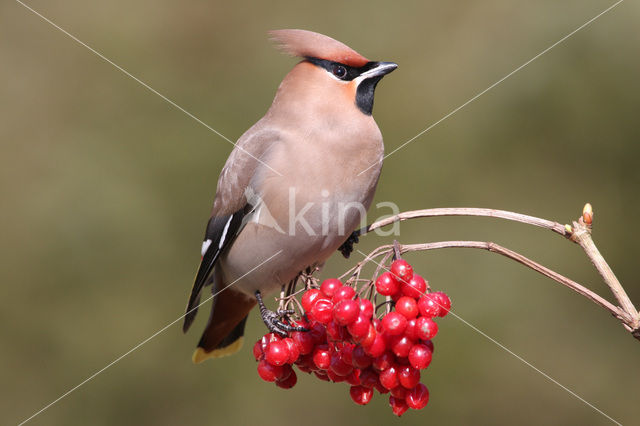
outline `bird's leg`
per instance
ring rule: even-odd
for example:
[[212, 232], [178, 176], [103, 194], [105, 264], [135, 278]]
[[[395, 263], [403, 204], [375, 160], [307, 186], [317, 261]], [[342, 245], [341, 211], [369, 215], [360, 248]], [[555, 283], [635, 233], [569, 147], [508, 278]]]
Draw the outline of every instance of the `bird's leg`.
[[359, 242], [359, 238], [360, 232], [355, 230], [347, 239], [338, 249], [342, 254], [345, 258], [349, 258], [351, 253], [353, 252], [353, 245]]
[[268, 330], [282, 337], [288, 337], [288, 332], [297, 331], [309, 331], [305, 328], [300, 326], [293, 326], [282, 321], [289, 315], [293, 314], [295, 310], [283, 310], [279, 309], [275, 312], [267, 309], [262, 299], [262, 296], [259, 290], [254, 293], [259, 306], [261, 317]]

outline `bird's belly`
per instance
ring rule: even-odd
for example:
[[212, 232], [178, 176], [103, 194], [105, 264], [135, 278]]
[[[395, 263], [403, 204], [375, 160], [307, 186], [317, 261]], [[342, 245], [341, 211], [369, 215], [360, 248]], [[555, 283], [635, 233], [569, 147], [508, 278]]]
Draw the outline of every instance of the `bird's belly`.
[[335, 252], [357, 225], [354, 221], [359, 218], [351, 217], [344, 222], [344, 232], [336, 232], [336, 221], [331, 219], [326, 233], [319, 232], [312, 235], [301, 225], [293, 228], [293, 233], [288, 229], [280, 229], [253, 222], [247, 224], [227, 252], [221, 258], [219, 263], [227, 285], [231, 285], [248, 294], [253, 295], [257, 289], [266, 294], [276, 291], [296, 277], [298, 273], [310, 266], [320, 266]]

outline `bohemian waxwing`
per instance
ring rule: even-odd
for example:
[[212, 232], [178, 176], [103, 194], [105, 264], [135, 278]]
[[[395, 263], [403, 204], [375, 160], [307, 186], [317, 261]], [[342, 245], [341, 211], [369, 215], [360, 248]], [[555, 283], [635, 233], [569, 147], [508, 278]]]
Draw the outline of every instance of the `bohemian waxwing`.
[[344, 44], [326, 36], [308, 30], [274, 30], [270, 34], [286, 53], [303, 58], [284, 78], [266, 115], [241, 136], [220, 174], [215, 197], [202, 248], [202, 258], [188, 303], [183, 330], [187, 331], [195, 317], [203, 288], [213, 283], [214, 298], [210, 318], [192, 359], [196, 363], [237, 352], [242, 345], [245, 323], [251, 309], [259, 302], [262, 319], [269, 329], [281, 335], [292, 329], [279, 315], [264, 308], [260, 294], [270, 293], [297, 278], [302, 271], [320, 267], [345, 241], [360, 222], [372, 201], [381, 169], [383, 156], [383, 139], [372, 114], [375, 87], [382, 77], [397, 68], [395, 63], [370, 61]]

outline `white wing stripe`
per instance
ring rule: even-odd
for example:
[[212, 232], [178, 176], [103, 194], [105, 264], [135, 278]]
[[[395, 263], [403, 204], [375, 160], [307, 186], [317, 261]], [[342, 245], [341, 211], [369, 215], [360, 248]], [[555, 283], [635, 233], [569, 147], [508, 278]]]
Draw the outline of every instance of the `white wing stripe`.
[[212, 240], [210, 239], [206, 239], [202, 244], [201, 254], [204, 258], [204, 256], [212, 242]]
[[224, 244], [228, 229], [232, 220], [234, 215], [231, 215], [224, 228], [222, 233], [218, 247], [218, 249], [221, 249], [223, 245]]

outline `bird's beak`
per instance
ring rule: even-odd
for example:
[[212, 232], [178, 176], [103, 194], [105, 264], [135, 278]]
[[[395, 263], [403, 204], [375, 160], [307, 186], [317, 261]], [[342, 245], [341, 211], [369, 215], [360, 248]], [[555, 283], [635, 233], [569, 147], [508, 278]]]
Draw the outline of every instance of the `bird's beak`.
[[366, 79], [376, 77], [381, 77], [394, 71], [398, 66], [396, 63], [390, 62], [377, 62], [375, 66], [371, 69], [361, 74], [360, 77], [364, 77]]

